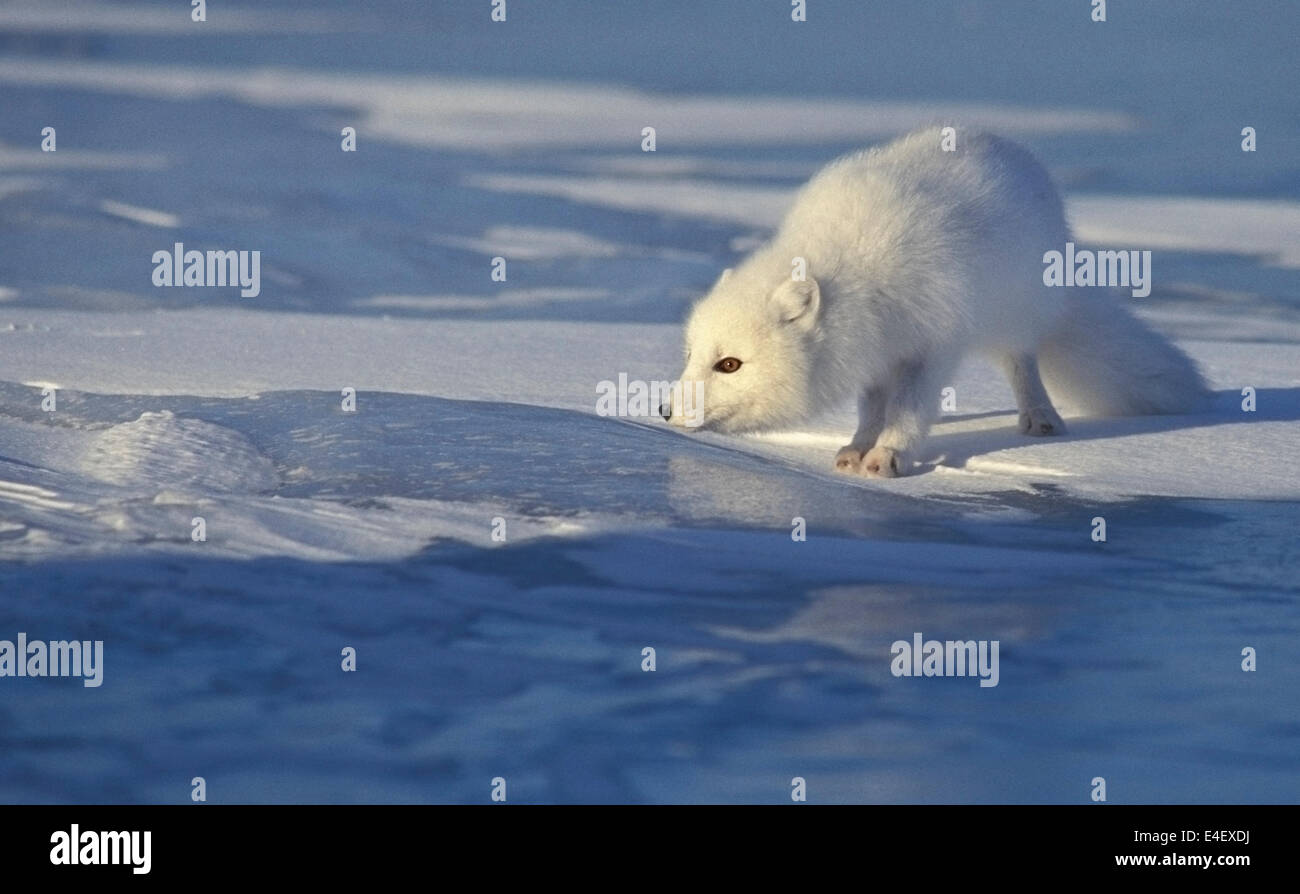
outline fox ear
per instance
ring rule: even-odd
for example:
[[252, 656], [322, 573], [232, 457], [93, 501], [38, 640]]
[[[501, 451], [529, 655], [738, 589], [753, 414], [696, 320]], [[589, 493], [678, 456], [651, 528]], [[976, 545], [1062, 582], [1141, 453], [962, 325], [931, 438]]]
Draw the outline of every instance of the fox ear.
[[820, 291], [817, 281], [811, 277], [804, 280], [786, 280], [771, 293], [770, 303], [779, 321], [786, 323], [794, 323], [805, 329], [810, 329], [816, 321], [820, 306]]
[[733, 272], [733, 268], [725, 268], [722, 272], [719, 278], [715, 283], [715, 287], [725, 282]]

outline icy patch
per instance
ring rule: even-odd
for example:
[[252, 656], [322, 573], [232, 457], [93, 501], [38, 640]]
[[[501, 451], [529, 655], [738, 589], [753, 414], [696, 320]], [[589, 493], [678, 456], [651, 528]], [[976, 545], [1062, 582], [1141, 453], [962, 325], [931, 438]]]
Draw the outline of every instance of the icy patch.
[[257, 34], [268, 32], [293, 32], [304, 33], [328, 31], [338, 27], [338, 19], [321, 14], [300, 11], [288, 12], [269, 12], [244, 9], [224, 9], [197, 28], [191, 20], [187, 9], [178, 14], [160, 10], [156, 4], [111, 4], [80, 2], [51, 4], [44, 0], [17, 0], [0, 8], [0, 33], [9, 32], [21, 34], [66, 33], [178, 35]]
[[99, 203], [100, 210], [106, 214], [140, 224], [162, 228], [175, 228], [180, 226], [180, 219], [176, 215], [161, 211], [139, 207], [120, 202], [109, 200], [104, 200]]
[[41, 187], [42, 181], [35, 178], [19, 177], [0, 177], [0, 199], [26, 192], [34, 191]]
[[379, 295], [354, 301], [352, 306], [366, 309], [419, 310], [429, 312], [538, 307], [558, 303], [599, 300], [609, 294], [607, 290], [596, 288], [538, 288], [505, 290], [492, 294], [478, 295]]
[[540, 174], [491, 174], [470, 176], [465, 182], [471, 186], [498, 193], [532, 195], [564, 199], [582, 205], [748, 225], [757, 227], [774, 226], [789, 207], [795, 193], [795, 189], [735, 185], [731, 183], [689, 179], [557, 176]]
[[501, 255], [516, 260], [545, 260], [568, 257], [604, 258], [627, 253], [632, 249], [581, 232], [544, 227], [497, 226], [489, 228], [478, 240], [451, 235], [435, 237], [437, 243], [490, 255]]
[[73, 148], [61, 148], [54, 153], [0, 143], [0, 170], [38, 170], [44, 172], [54, 169], [61, 170], [159, 170], [168, 166], [168, 158], [158, 154], [80, 150]]
[[1172, 197], [1072, 196], [1068, 203], [1071, 222], [1080, 241], [1117, 246], [1197, 252], [1212, 252], [1264, 257], [1270, 264], [1293, 269], [1300, 268], [1300, 202]]
[[684, 261], [695, 263], [712, 263], [712, 256], [706, 253], [617, 243], [598, 238], [585, 232], [546, 227], [497, 226], [488, 228], [480, 238], [469, 238], [446, 234], [437, 235], [431, 238], [436, 244], [473, 251], [488, 256], [502, 256], [525, 261], [576, 258], [653, 257], [665, 260]]
[[1125, 113], [1071, 109], [1044, 109], [989, 104], [862, 101], [752, 97], [738, 103], [734, 97], [662, 95], [613, 86], [536, 83], [532, 81], [433, 78], [352, 73], [339, 74], [283, 69], [231, 70], [25, 59], [18, 61], [0, 60], [0, 83], [53, 86], [165, 98], [227, 96], [264, 107], [346, 107], [361, 111], [359, 128], [372, 137], [415, 146], [476, 150], [534, 150], [541, 146], [627, 147], [629, 134], [638, 134], [648, 120], [680, 145], [817, 144], [836, 141], [882, 139], [945, 119], [1009, 134], [1130, 131], [1135, 121]]
[[67, 510], [75, 508], [75, 504], [60, 499], [57, 492], [38, 486], [12, 481], [0, 480], [0, 501], [11, 504], [43, 509]]
[[85, 454], [82, 465], [84, 473], [111, 484], [134, 487], [148, 487], [164, 481], [208, 493], [254, 493], [274, 489], [279, 483], [273, 464], [238, 432], [200, 420], [179, 418], [169, 411], [142, 413], [137, 420], [112, 426], [96, 437]]

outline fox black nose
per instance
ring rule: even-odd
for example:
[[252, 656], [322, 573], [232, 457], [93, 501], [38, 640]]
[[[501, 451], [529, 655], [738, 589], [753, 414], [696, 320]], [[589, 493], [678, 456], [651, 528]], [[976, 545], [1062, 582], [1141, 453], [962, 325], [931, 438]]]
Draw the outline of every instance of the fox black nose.
[[672, 413], [670, 404], [666, 403], [662, 403], [658, 411], [665, 421], [670, 421]]

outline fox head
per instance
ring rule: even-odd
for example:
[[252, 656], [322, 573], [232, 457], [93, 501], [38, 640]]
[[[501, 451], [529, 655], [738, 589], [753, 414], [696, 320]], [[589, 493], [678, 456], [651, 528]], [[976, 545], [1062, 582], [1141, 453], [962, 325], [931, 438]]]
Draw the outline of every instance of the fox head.
[[816, 279], [795, 280], [786, 275], [773, 283], [743, 269], [725, 272], [711, 291], [694, 306], [685, 330], [685, 367], [680, 378], [681, 406], [671, 401], [659, 409], [670, 425], [730, 432], [755, 431], [793, 424], [807, 417], [812, 409], [811, 368], [813, 344], [820, 336], [821, 295]]

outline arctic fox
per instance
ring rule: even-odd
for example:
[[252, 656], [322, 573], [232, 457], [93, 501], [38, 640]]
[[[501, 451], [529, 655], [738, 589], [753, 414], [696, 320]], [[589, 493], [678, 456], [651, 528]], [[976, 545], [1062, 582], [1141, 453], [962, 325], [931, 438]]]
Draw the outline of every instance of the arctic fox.
[[993, 135], [967, 132], [957, 151], [942, 151], [938, 130], [914, 133], [882, 147], [845, 156], [822, 169], [803, 187], [773, 239], [720, 279], [692, 310], [686, 328], [683, 394], [704, 394], [703, 407], [663, 406], [660, 411], [671, 424], [734, 432], [786, 427], [851, 398], [858, 399], [859, 428], [833, 460], [836, 470], [873, 478], [906, 474], [939, 409], [939, 397], [965, 353], [978, 350], [992, 356], [1007, 373], [1018, 405], [1020, 431], [1030, 435], [1061, 434], [1065, 428], [1055, 406], [1081, 414], [1110, 415], [1187, 412], [1201, 406], [1208, 394], [1195, 363], [1117, 304], [1105, 289], [1044, 285], [1044, 253], [1064, 248], [1070, 236], [1060, 199], [1046, 171], [1025, 149]]

